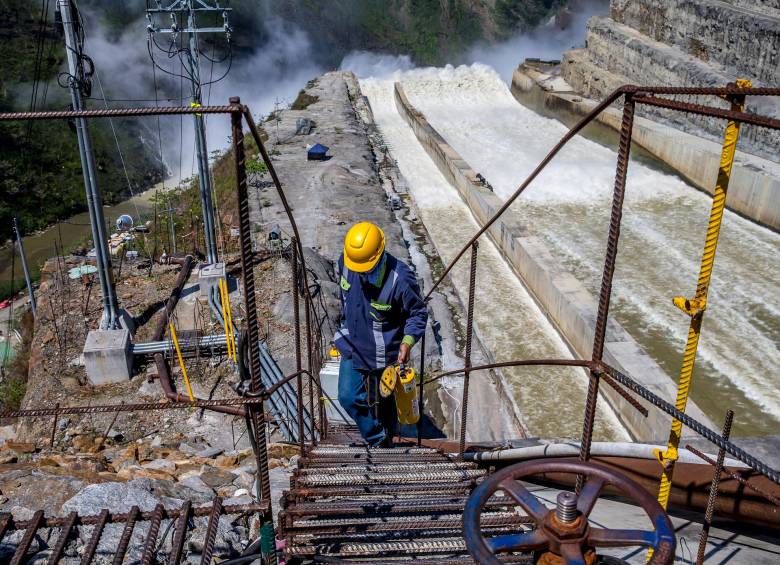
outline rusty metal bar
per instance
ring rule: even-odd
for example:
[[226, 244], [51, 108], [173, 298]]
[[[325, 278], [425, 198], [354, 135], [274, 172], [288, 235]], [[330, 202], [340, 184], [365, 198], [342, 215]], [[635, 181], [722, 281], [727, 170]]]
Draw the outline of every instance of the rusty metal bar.
[[[593, 366], [592, 361], [588, 360], [570, 359], [532, 359], [528, 360], [518, 360], [493, 363], [469, 367], [472, 372], [497, 368], [501, 368], [527, 366], [565, 366], [589, 368]], [[425, 384], [431, 383], [444, 377], [459, 374], [464, 372], [464, 368], [456, 369], [439, 373], [426, 380]]]
[[121, 565], [128, 548], [137, 519], [140, 514], [140, 510], [138, 506], [134, 505], [131, 508], [116, 551], [113, 562], [113, 565]]
[[59, 416], [59, 412], [60, 404], [56, 403], [54, 410], [54, 415], [53, 422], [50, 439], [50, 449], [54, 450], [56, 431]]
[[0, 540], [1, 542], [8, 531], [12, 528], [14, 520], [11, 513], [6, 513], [0, 520]]
[[199, 106], [195, 108], [189, 107], [168, 106], [164, 107], [132, 108], [55, 111], [0, 113], [0, 121], [20, 121], [79, 118], [104, 118], [150, 116], [171, 115], [212, 114], [231, 114], [241, 112], [241, 108], [234, 106]]
[[195, 261], [192, 255], [187, 255], [181, 263], [181, 269], [174, 283], [173, 288], [165, 304], [165, 308], [162, 316], [156, 325], [155, 330], [150, 341], [162, 341], [168, 327], [169, 319], [177, 304], [181, 297], [182, 290], [192, 271]]
[[[103, 434], [97, 447], [98, 451], [102, 447], [105, 442], [110, 431], [113, 427], [120, 413], [119, 411], [116, 411], [109, 425], [105, 430]], [[121, 405], [125, 404], [123, 400], [120, 404]]]
[[417, 445], [422, 446], [422, 430], [424, 415], [424, 384], [426, 384], [424, 380], [425, 356], [426, 327], [421, 338], [420, 347], [420, 367], [418, 375], [418, 398], [420, 417], [417, 423]]
[[214, 498], [205, 539], [201, 561], [201, 565], [210, 565], [212, 560], [215, 541], [218, 530], [219, 520], [222, 510], [222, 498], [218, 496]]
[[62, 554], [67, 544], [77, 517], [77, 512], [70, 512], [67, 518], [67, 522], [62, 526], [61, 531], [55, 546], [53, 549], [48, 561], [48, 565], [56, 565], [59, 561]]
[[632, 92], [657, 94], [676, 95], [714, 95], [718, 96], [733, 95], [760, 96], [780, 96], [780, 88], [776, 87], [739, 87], [734, 84], [730, 84], [724, 87], [679, 87], [657, 86], [635, 86], [631, 85], [623, 87], [624, 91], [630, 89]]
[[10, 565], [21, 565], [26, 561], [25, 557], [43, 518], [44, 512], [41, 510], [36, 511], [25, 532], [10, 562]]
[[467, 424], [468, 396], [473, 334], [473, 314], [475, 298], [476, 277], [478, 245], [478, 241], [473, 241], [471, 249], [471, 258], [469, 276], [469, 293], [467, 307], [467, 318], [464, 363], [464, 372], [463, 393], [461, 407], [461, 416], [459, 442], [459, 457], [462, 461], [465, 449], [465, 439]]
[[[703, 565], [707, 541], [714, 513], [714, 508], [717, 500], [720, 478], [726, 453], [722, 447], [718, 453], [717, 461], [714, 467], [713, 476], [705, 512], [705, 517], [700, 535], [697, 557], [697, 565]], [[722, 437], [727, 440], [729, 439], [734, 413], [731, 409], [727, 410], [722, 433]]]
[[164, 508], [162, 504], [157, 504], [154, 511], [150, 524], [141, 560], [141, 565], [151, 565], [155, 559], [157, 539], [164, 511]]
[[170, 565], [178, 565], [181, 561], [183, 554], [183, 548], [187, 530], [191, 508], [191, 501], [187, 499], [181, 507], [179, 516], [177, 521], [176, 528], [172, 542], [172, 547], [169, 562]]
[[623, 94], [625, 86], [615, 90], [587, 114], [566, 133], [515, 191], [493, 215], [460, 250], [425, 296], [426, 300], [430, 298], [433, 292], [449, 273], [473, 243], [479, 239], [511, 205], [568, 142], [573, 138], [586, 126]]
[[[735, 480], [744, 486], [750, 489], [778, 507], [780, 507], [780, 499], [764, 491], [741, 476], [734, 470], [726, 467], [722, 467], [722, 471], [727, 473], [730, 478]], [[714, 467], [718, 463], [702, 452], [690, 445], [686, 445], [685, 448], [690, 451], [703, 460]]]
[[[306, 336], [307, 368], [309, 369], [308, 382], [308, 392], [311, 421], [311, 446], [313, 447], [316, 443], [316, 430], [315, 419], [314, 396], [314, 389], [313, 380], [311, 374], [313, 368], [312, 361], [312, 342], [311, 319], [310, 304], [307, 295], [304, 295], [304, 305]], [[299, 410], [302, 414], [303, 409]]]
[[291, 268], [292, 270], [292, 290], [294, 322], [295, 359], [297, 376], [296, 384], [297, 404], [298, 442], [301, 453], [304, 453], [305, 443], [305, 433], [303, 409], [303, 388], [302, 365], [301, 344], [299, 291], [298, 276], [298, 251], [297, 240], [293, 236], [292, 241]]
[[636, 98], [636, 102], [647, 105], [661, 108], [717, 118], [731, 120], [738, 122], [771, 129], [780, 129], [780, 120], [751, 113], [720, 108], [691, 103], [648, 96], [638, 96]]
[[[612, 284], [616, 261], [622, 216], [622, 212], [630, 153], [635, 105], [631, 94], [626, 94], [624, 98], [623, 116], [621, 127], [609, 231], [594, 335], [592, 359], [597, 362], [602, 360], [612, 289]], [[580, 455], [581, 461], [587, 461], [589, 457], [598, 398], [599, 380], [600, 375], [591, 369], [590, 380], [586, 400]], [[578, 494], [583, 485], [583, 476], [578, 474], [575, 489]]]
[[765, 463], [752, 456], [731, 442], [723, 438], [717, 433], [678, 409], [671, 404], [650, 391], [626, 375], [603, 362], [599, 362], [596, 371], [607, 373], [619, 383], [681, 422], [687, 427], [717, 446], [724, 449], [731, 455], [757, 472], [765, 476], [780, 486], [780, 473]]
[[[269, 504], [262, 501], [248, 504], [223, 506], [223, 514], [227, 515], [238, 514], [257, 513], [266, 514], [269, 510]], [[38, 528], [46, 528], [61, 527], [67, 523], [68, 517], [47, 517]], [[82, 517], [77, 517], [76, 525], [83, 526], [98, 524], [102, 519], [102, 510], [100, 514]], [[112, 514], [106, 509], [106, 523], [124, 523], [130, 516], [131, 512]], [[211, 505], [192, 508], [192, 516], [197, 517], [209, 516], [211, 509]], [[26, 529], [32, 521], [10, 521], [9, 529], [16, 531]], [[180, 515], [180, 509], [164, 510], [164, 519], [177, 519]], [[153, 510], [148, 512], [142, 512], [136, 517], [136, 521], [150, 521], [154, 514]], [[2, 531], [2, 525], [0, 521], [0, 534]]]
[[83, 565], [89, 565], [92, 561], [106, 523], [110, 514], [107, 509], [103, 509], [100, 513], [94, 527], [90, 540], [84, 550], [81, 563]]
[[159, 410], [198, 408], [208, 408], [224, 406], [261, 405], [265, 394], [261, 397], [248, 397], [224, 399], [202, 400], [174, 402], [159, 402], [128, 404], [79, 406], [60, 408], [44, 408], [14, 411], [10, 410], [0, 411], [0, 418], [23, 418], [51, 416], [57, 411], [60, 415], [69, 414], [89, 414]]
[[[246, 107], [242, 106], [238, 97], [230, 97], [230, 104], [240, 111], [231, 114], [233, 155], [236, 177], [239, 220], [241, 269], [243, 281], [244, 304], [246, 311], [246, 339], [248, 339], [250, 379], [252, 396], [257, 396], [265, 391], [261, 381], [261, 368], [259, 342], [259, 333], [253, 264], [252, 236], [251, 231], [246, 170], [246, 160], [242, 119], [242, 111], [246, 117], [252, 133], [277, 187], [282, 195], [281, 186], [260, 138], [253, 123], [251, 114]], [[267, 519], [271, 513], [271, 492], [266, 435], [265, 413], [262, 406], [248, 406], [249, 417], [246, 421], [252, 423], [250, 433], [254, 433], [254, 450], [257, 470], [256, 497], [267, 504], [268, 509], [263, 519]], [[268, 557], [272, 565], [276, 563], [275, 552]], [[270, 522], [271, 537], [274, 538], [273, 523]], [[287, 204], [285, 207], [292, 221], [292, 214]], [[306, 282], [305, 263], [303, 278]]]
[[[529, 360], [518, 360], [494, 363], [477, 366], [473, 366], [469, 369], [472, 372], [489, 369], [528, 366], [565, 366], [591, 368], [595, 366], [592, 361], [575, 359], [533, 359]], [[610, 377], [602, 373], [601, 378], [611, 386], [633, 407], [646, 418], [648, 415], [648, 410]], [[428, 384], [447, 376], [463, 373], [465, 369], [461, 368], [436, 374], [424, 382]]]

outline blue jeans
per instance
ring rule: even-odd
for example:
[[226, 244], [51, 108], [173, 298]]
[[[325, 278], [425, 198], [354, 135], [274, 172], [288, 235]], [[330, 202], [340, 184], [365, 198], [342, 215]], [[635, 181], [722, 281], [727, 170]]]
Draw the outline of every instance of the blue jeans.
[[364, 440], [371, 446], [377, 445], [394, 434], [397, 422], [397, 414], [393, 395], [387, 398], [382, 398], [378, 391], [379, 381], [382, 370], [354, 370], [352, 359], [341, 359], [340, 366], [338, 388], [338, 394], [339, 402], [355, 422]]

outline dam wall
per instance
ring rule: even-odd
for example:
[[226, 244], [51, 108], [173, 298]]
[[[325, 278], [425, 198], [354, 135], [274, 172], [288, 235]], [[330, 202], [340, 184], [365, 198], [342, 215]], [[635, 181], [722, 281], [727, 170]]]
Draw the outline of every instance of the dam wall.
[[[670, 167], [699, 189], [711, 194], [714, 189], [719, 168], [721, 152], [720, 143], [689, 133], [652, 119], [635, 116], [632, 142]], [[768, 160], [739, 150], [735, 159], [726, 202], [729, 209], [775, 231], [780, 231], [780, 165]], [[512, 92], [521, 103], [534, 106], [543, 105], [542, 111], [563, 121], [569, 126], [596, 107], [596, 101], [581, 96], [578, 89], [572, 86], [559, 75], [561, 68], [527, 60], [513, 73]], [[610, 107], [596, 117], [597, 121], [616, 131], [620, 131], [622, 115], [618, 109]], [[748, 128], [742, 127], [738, 148], [745, 146], [744, 133]], [[574, 119], [566, 120], [567, 115]]]
[[[750, 79], [754, 86], [776, 86], [780, 81], [780, 14], [776, 0], [611, 0], [609, 17], [592, 17], [587, 23], [586, 48], [564, 52], [562, 63], [562, 76], [577, 92], [599, 101], [621, 84], [679, 86], [722, 86], [739, 78]], [[638, 106], [637, 113], [717, 141], [722, 139], [724, 120], [662, 109]], [[748, 152], [780, 163], [780, 131], [757, 127], [743, 127], [740, 147]], [[747, 97], [748, 111], [776, 117], [780, 116], [780, 101], [775, 97]], [[717, 97], [695, 97], [702, 103], [728, 108], [729, 103]]]
[[[497, 220], [487, 231], [508, 263], [535, 297], [577, 357], [591, 359], [597, 308], [596, 300], [576, 278], [557, 263], [541, 238], [528, 236], [522, 225], [507, 215]], [[442, 174], [457, 191], [476, 219], [482, 226], [503, 204], [502, 199], [480, 184], [475, 171], [408, 100], [400, 83], [396, 83], [394, 93], [397, 109]], [[676, 386], [657, 364], [618, 323], [609, 319], [603, 360], [619, 370], [631, 376], [660, 397], [670, 400], [676, 397]], [[649, 413], [647, 418], [641, 415], [608, 385], [602, 384], [600, 390], [634, 440], [647, 441], [666, 440], [671, 419], [655, 408], [644, 403]], [[689, 401], [687, 413], [709, 426], [713, 425], [699, 408]]]

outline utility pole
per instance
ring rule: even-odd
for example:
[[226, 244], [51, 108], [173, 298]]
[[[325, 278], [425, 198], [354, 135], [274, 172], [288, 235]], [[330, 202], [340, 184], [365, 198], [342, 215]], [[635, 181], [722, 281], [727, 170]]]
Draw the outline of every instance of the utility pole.
[[[119, 309], [113, 283], [113, 275], [104, 218], [102, 200], [99, 188], [90, 132], [85, 118], [75, 118], [76, 130], [94, 244], [103, 304], [103, 313], [100, 324], [101, 329], [119, 329]], [[82, 43], [77, 32], [81, 24], [75, 20], [72, 0], [57, 0], [57, 6], [60, 13], [64, 32], [69, 75], [68, 80], [72, 103], [74, 110], [85, 110], [82, 90], [90, 78], [84, 71], [83, 62]]]
[[[154, 33], [172, 34], [176, 45], [180, 34], [186, 34], [188, 38], [188, 48], [178, 47], [184, 56], [191, 85], [192, 99], [192, 106], [200, 106], [202, 102], [199, 57], [198, 34], [226, 33], [229, 39], [231, 31], [228, 22], [228, 13], [232, 10], [218, 5], [213, 6], [205, 0], [178, 0], [165, 2], [157, 0], [157, 7], [146, 10], [149, 23], [148, 28], [150, 43]], [[200, 192], [207, 259], [209, 263], [216, 263], [218, 259], [212, 192], [204, 118], [202, 114], [194, 114], [194, 123]], [[196, 16], [207, 17], [211, 14], [220, 14], [223, 19], [223, 27], [198, 27]], [[170, 27], [157, 27], [154, 15], [166, 15], [170, 16]], [[179, 18], [187, 24], [183, 27], [179, 27]]]
[[18, 241], [20, 257], [27, 287], [30, 299], [30, 305], [33, 316], [37, 316], [37, 307], [32, 284], [25, 255], [23, 241], [18, 227], [17, 218], [13, 217], [13, 226], [17, 242]]

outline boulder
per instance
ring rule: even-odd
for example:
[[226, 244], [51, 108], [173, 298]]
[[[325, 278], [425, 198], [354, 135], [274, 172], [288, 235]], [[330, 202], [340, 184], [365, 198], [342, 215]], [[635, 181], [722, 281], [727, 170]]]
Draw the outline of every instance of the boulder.
[[201, 470], [200, 476], [201, 480], [209, 486], [215, 488], [232, 483], [236, 476], [232, 472], [222, 469], [220, 469], [204, 465]]
[[229, 467], [235, 467], [239, 462], [239, 453], [233, 454], [226, 454], [218, 456], [215, 460], [215, 466], [224, 468]]
[[141, 466], [145, 469], [149, 470], [162, 471], [168, 474], [174, 475], [176, 469], [176, 465], [173, 461], [166, 459], [156, 459], [150, 462], [146, 463]]
[[152, 511], [160, 500], [148, 491], [131, 483], [108, 482], [86, 486], [75, 495], [62, 504], [62, 513], [75, 512], [82, 516], [97, 515], [104, 507], [115, 513], [122, 513], [127, 512], [135, 505], [142, 511]]
[[200, 476], [190, 476], [179, 480], [179, 484], [184, 486], [194, 491], [207, 494], [211, 497], [213, 497], [214, 493], [213, 489], [209, 486], [202, 480]]
[[18, 454], [27, 454], [36, 452], [36, 447], [34, 443], [11, 441], [6, 441], [4, 445], [4, 449], [12, 451]]

